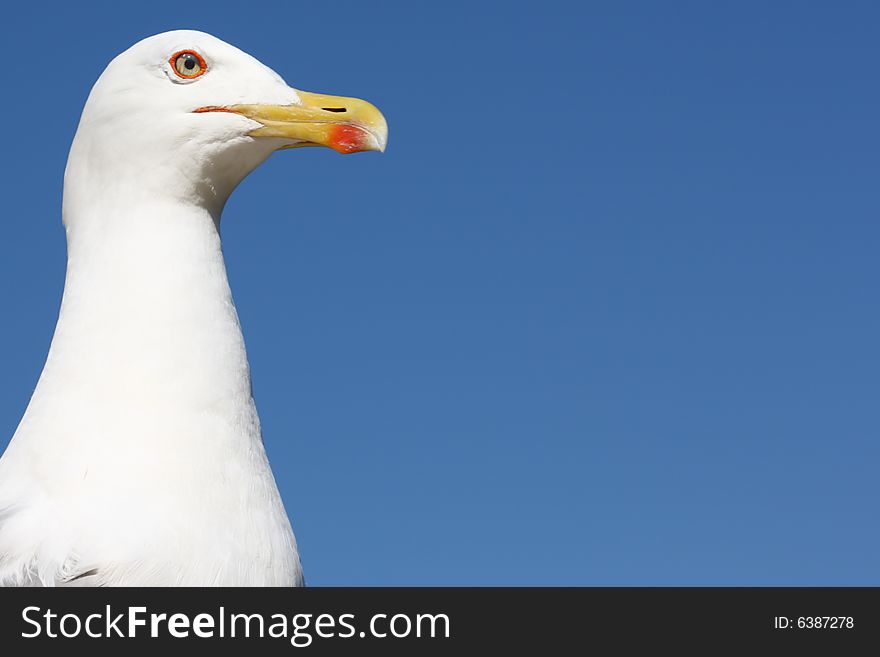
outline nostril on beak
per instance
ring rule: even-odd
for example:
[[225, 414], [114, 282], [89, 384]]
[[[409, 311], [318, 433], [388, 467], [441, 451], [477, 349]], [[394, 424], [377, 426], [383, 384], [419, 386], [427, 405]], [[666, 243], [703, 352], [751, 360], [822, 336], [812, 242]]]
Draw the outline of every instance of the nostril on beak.
[[320, 109], [330, 112], [339, 113], [343, 113], [347, 112], [347, 109], [343, 107], [324, 107]]

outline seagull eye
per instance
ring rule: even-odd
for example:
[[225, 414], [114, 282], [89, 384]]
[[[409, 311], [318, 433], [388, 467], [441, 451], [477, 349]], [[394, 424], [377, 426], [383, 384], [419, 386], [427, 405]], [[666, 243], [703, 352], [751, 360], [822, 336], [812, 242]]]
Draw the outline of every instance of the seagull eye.
[[207, 69], [207, 65], [203, 57], [194, 51], [182, 51], [174, 54], [169, 61], [174, 72], [180, 77], [186, 79], [196, 78], [205, 73]]

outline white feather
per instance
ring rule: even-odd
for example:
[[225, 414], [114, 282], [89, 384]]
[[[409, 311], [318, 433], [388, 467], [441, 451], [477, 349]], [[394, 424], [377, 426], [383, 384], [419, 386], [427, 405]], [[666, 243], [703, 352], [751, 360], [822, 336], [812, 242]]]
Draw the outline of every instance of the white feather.
[[[219, 232], [220, 212], [234, 187], [279, 145], [247, 136], [254, 122], [233, 114], [193, 115], [194, 107], [240, 103], [296, 103], [297, 95], [279, 76], [248, 55], [206, 34], [184, 31], [147, 38], [115, 59], [96, 83], [84, 109], [65, 172], [63, 217], [68, 239], [68, 269], [60, 314], [46, 365], [26, 413], [0, 463], [0, 583], [10, 585], [300, 585], [303, 580], [295, 540], [264, 451], [244, 343], [226, 275]], [[211, 59], [212, 71], [197, 83], [184, 84], [168, 78], [167, 57], [178, 49], [197, 49]]]

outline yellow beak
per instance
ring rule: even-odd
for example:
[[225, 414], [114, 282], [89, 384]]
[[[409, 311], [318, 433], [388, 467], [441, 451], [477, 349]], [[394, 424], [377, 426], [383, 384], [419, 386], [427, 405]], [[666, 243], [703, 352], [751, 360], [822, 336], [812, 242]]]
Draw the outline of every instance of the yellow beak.
[[325, 146], [342, 153], [351, 153], [365, 151], [384, 151], [387, 141], [387, 124], [381, 112], [374, 105], [359, 99], [297, 91], [301, 105], [234, 105], [223, 107], [201, 107], [195, 112], [208, 112], [215, 111], [236, 113], [260, 123], [262, 127], [253, 130], [249, 136], [281, 138], [294, 141], [283, 148], [293, 148], [307, 146]]

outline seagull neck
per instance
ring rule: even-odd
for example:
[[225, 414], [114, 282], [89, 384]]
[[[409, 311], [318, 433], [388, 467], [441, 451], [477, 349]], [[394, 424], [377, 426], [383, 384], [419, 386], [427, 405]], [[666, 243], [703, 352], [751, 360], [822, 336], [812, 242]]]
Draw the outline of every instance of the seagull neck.
[[217, 403], [250, 402], [250, 381], [244, 345], [225, 270], [218, 227], [218, 218], [206, 209], [193, 205], [153, 202], [149, 206], [117, 207], [108, 204], [92, 205], [88, 215], [65, 214], [68, 238], [68, 267], [61, 312], [43, 378], [58, 373], [79, 379], [83, 394], [99, 401], [113, 392], [125, 391], [126, 405], [196, 404], [198, 408]]

